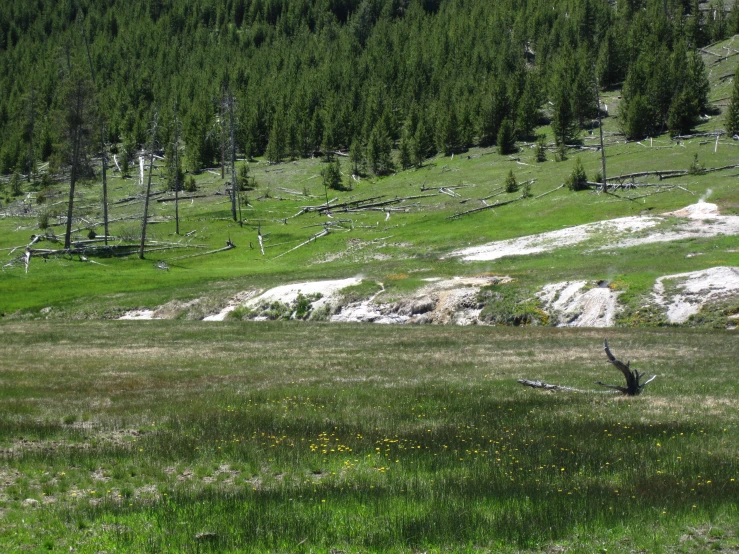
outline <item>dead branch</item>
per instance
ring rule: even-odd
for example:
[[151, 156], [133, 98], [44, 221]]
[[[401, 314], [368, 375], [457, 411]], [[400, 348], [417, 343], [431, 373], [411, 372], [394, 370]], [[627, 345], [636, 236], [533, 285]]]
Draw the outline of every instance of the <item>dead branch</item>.
[[630, 362], [624, 363], [614, 357], [610, 350], [606, 339], [604, 339], [604, 350], [609, 362], [615, 366], [624, 376], [626, 380], [626, 387], [605, 384], [599, 381], [596, 384], [612, 389], [617, 390], [629, 396], [635, 396], [640, 394], [645, 386], [657, 376], [653, 376], [643, 383], [640, 383], [640, 379], [645, 375], [639, 373], [639, 370], [630, 370]]
[[[636, 370], [631, 370], [629, 366], [630, 362], [624, 364], [613, 356], [607, 342], [604, 338], [604, 349], [610, 363], [614, 365], [625, 376], [627, 384], [626, 387], [614, 385], [605, 384], [599, 381], [595, 383], [611, 390], [606, 392], [617, 391], [630, 396], [634, 396], [640, 394], [646, 385], [650, 383], [657, 376], [653, 376], [641, 384], [640, 379], [644, 376]], [[542, 382], [538, 380], [519, 379], [518, 383], [529, 387], [542, 389], [550, 391], [563, 391], [589, 393], [607, 393], [604, 391], [589, 391], [577, 389], [567, 386], [555, 385]]]

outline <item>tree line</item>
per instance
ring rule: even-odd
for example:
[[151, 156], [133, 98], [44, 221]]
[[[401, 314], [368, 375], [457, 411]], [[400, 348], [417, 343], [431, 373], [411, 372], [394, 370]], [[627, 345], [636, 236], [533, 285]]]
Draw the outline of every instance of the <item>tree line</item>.
[[[628, 138], [689, 130], [706, 110], [708, 82], [697, 48], [739, 32], [739, 7], [727, 11], [719, 1], [708, 18], [695, 0], [627, 0], [613, 4], [605, 0], [352, 0], [148, 0], [140, 2], [77, 0], [5, 0], [0, 8], [0, 172], [30, 174], [39, 163], [48, 163], [53, 172], [68, 168], [76, 147], [88, 142], [93, 153], [108, 148], [124, 165], [147, 143], [154, 111], [159, 114], [159, 143], [162, 149], [183, 145], [183, 169], [194, 172], [229, 160], [224, 137], [233, 132], [233, 141], [245, 156], [264, 155], [273, 162], [340, 150], [349, 152], [353, 171], [380, 174], [419, 163], [436, 152], [455, 153], [475, 145], [496, 145], [505, 153], [519, 140], [534, 140], [537, 126], [550, 122], [558, 145], [574, 143], [583, 128], [591, 126], [598, 111], [598, 90], [624, 87], [619, 123]], [[79, 114], [70, 111], [70, 90], [85, 96]], [[225, 97], [233, 97], [234, 129], [223, 107]], [[74, 135], [74, 117], [81, 117], [80, 136]]]

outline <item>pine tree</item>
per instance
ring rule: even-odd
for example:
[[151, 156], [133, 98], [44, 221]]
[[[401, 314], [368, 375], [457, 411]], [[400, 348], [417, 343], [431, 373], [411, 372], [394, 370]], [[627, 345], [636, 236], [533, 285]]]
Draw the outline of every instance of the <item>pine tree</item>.
[[343, 190], [347, 190], [342, 181], [340, 162], [337, 156], [332, 161], [328, 162], [322, 170], [322, 174], [324, 182], [324, 186], [330, 189], [342, 191]]
[[408, 131], [404, 131], [399, 143], [398, 150], [398, 158], [399, 164], [403, 170], [404, 170], [411, 166], [412, 162], [411, 155], [411, 140], [408, 135]]
[[567, 55], [561, 55], [556, 64], [554, 69], [552, 81], [550, 85], [552, 106], [552, 120], [551, 124], [557, 145], [565, 145], [574, 142], [577, 138], [578, 132], [577, 117], [574, 104], [574, 93], [572, 86], [574, 79], [572, 68], [572, 57]]
[[266, 152], [265, 154], [269, 162], [273, 163], [277, 163], [281, 162], [285, 152], [285, 131], [282, 118], [279, 114], [275, 114], [270, 134]]
[[350, 147], [349, 155], [352, 166], [352, 173], [355, 175], [362, 175], [365, 161], [363, 148], [359, 138], [355, 137]]
[[739, 133], [739, 67], [736, 68], [732, 91], [732, 94], [729, 106], [726, 113], [724, 127], [729, 135], [733, 136]]
[[532, 137], [539, 120], [540, 114], [540, 94], [538, 90], [538, 80], [534, 73], [527, 73], [526, 79], [522, 95], [519, 101], [516, 116], [516, 127], [518, 131], [519, 138], [526, 139]]
[[508, 193], [513, 193], [518, 191], [519, 186], [515, 176], [511, 168], [506, 179], [505, 184], [505, 191]]
[[546, 135], [542, 134], [537, 136], [536, 147], [536, 162], [543, 162], [547, 161], [546, 150], [547, 145], [546, 140]]
[[512, 154], [518, 150], [515, 143], [515, 131], [513, 123], [509, 119], [505, 119], [500, 126], [497, 139], [498, 150], [499, 154], [504, 155]]
[[440, 115], [437, 127], [437, 148], [448, 156], [458, 152], [460, 148], [459, 137], [459, 126], [456, 111], [453, 105], [450, 105], [447, 110]]
[[370, 171], [377, 175], [383, 175], [388, 173], [392, 170], [391, 153], [392, 145], [382, 119], [378, 123], [371, 132], [367, 147], [367, 161]]
[[568, 188], [573, 191], [578, 191], [587, 189], [587, 176], [579, 156], [575, 160], [575, 165], [571, 174], [566, 181]]

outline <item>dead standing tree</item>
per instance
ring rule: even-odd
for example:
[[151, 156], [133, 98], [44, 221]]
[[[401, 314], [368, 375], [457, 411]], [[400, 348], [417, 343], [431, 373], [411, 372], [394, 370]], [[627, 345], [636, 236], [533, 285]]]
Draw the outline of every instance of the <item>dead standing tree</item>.
[[229, 85], [224, 82], [221, 105], [221, 164], [222, 178], [224, 178], [224, 172], [226, 151], [228, 151], [229, 168], [231, 175], [231, 210], [234, 221], [239, 221], [241, 217], [237, 217], [237, 204], [240, 210], [240, 200], [237, 195], [240, 187], [235, 170], [236, 153], [235, 128], [236, 124], [234, 111], [235, 107], [235, 100]]
[[[633, 396], [639, 395], [647, 384], [654, 380], [656, 376], [651, 377], [642, 383], [641, 379], [645, 376], [637, 370], [630, 370], [630, 362], [624, 363], [619, 360], [612, 354], [608, 345], [607, 340], [604, 339], [604, 350], [609, 362], [615, 366], [624, 376], [626, 380], [626, 386], [610, 385], [599, 381], [595, 384], [623, 393], [624, 395]], [[560, 390], [574, 392], [596, 392], [581, 390], [566, 386], [556, 385], [545, 383], [538, 380], [520, 379], [518, 381], [521, 385], [552, 391], [556, 391]]]
[[142, 229], [139, 256], [140, 259], [144, 259], [144, 254], [148, 216], [148, 212], [150, 193], [153, 168], [154, 152], [157, 140], [158, 130], [158, 113], [155, 107], [151, 132], [151, 137], [149, 153], [149, 173], [145, 197], [144, 210], [142, 220]]
[[180, 235], [179, 218], [179, 190], [180, 164], [179, 153], [181, 146], [181, 123], [178, 114], [178, 106], [176, 102], [173, 107], [173, 126], [172, 131], [173, 135], [172, 146], [172, 153], [173, 159], [169, 161], [173, 168], [174, 178], [175, 206], [176, 235]]

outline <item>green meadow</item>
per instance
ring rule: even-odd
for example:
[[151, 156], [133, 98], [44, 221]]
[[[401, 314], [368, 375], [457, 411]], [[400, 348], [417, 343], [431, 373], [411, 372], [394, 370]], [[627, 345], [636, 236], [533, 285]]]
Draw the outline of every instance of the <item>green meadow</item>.
[[[205, 324], [196, 322], [23, 322], [2, 324], [0, 420], [0, 547], [3, 551], [152, 552], [732, 552], [739, 548], [739, 439], [735, 336], [694, 330], [581, 330], [419, 326], [405, 327], [278, 322]], [[593, 381], [621, 384], [622, 376], [607, 362], [601, 346], [605, 331], [615, 355], [656, 378], [639, 398], [605, 394]], [[521, 387], [515, 380], [523, 377], [568, 384], [593, 393], [549, 393]]]

